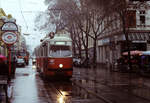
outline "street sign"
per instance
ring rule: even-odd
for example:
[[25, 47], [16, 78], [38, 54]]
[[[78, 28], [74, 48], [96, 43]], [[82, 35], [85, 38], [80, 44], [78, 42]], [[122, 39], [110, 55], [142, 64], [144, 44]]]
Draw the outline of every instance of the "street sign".
[[2, 35], [2, 41], [6, 44], [10, 45], [15, 43], [16, 41], [17, 43], [17, 38], [18, 40], [17, 36], [18, 35], [12, 32], [4, 32]]
[[2, 31], [18, 31], [18, 29], [17, 25], [13, 22], [7, 22], [3, 24], [1, 28]]

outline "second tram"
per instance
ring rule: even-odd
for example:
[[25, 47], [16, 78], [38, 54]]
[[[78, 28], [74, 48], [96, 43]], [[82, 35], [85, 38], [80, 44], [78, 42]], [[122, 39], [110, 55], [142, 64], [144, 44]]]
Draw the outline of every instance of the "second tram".
[[18, 51], [17, 54], [17, 58], [23, 58], [25, 61], [26, 65], [30, 64], [29, 63], [29, 52], [25, 50], [21, 51]]

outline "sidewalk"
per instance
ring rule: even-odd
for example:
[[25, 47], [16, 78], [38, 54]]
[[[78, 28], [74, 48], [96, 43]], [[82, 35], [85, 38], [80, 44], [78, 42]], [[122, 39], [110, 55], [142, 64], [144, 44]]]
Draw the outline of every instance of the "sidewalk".
[[87, 85], [93, 88], [93, 87], [98, 89], [93, 90], [95, 91], [93, 92], [97, 93], [97, 91], [101, 89], [100, 87], [104, 88], [107, 87], [113, 88], [115, 90], [120, 91], [126, 93], [132, 94], [132, 95], [146, 100], [150, 100], [150, 78], [147, 78], [141, 77], [133, 73], [131, 74], [127, 73], [113, 72], [109, 72], [111, 71], [107, 68], [103, 67], [99, 67], [95, 68], [77, 68], [73, 69], [76, 70], [73, 72], [77, 75], [74, 77], [76, 80], [81, 79], [79, 80], [83, 86], [87, 86]]

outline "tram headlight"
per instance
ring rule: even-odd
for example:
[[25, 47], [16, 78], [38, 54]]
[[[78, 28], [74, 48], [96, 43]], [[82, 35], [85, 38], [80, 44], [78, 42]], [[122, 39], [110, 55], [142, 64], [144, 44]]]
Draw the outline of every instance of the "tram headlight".
[[63, 68], [63, 64], [59, 64], [59, 67], [62, 68]]

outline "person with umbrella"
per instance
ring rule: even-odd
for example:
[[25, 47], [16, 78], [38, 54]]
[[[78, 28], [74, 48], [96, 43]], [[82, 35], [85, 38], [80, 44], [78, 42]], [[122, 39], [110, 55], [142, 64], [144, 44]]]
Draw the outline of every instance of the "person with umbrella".
[[7, 62], [7, 58], [4, 56], [0, 54], [0, 75], [8, 75], [9, 73]]
[[[8, 100], [8, 91], [7, 93], [8, 84], [10, 81], [9, 70], [7, 62], [7, 58], [4, 56], [0, 54], [0, 81], [3, 81], [1, 82], [0, 83], [1, 87], [3, 87], [5, 91], [6, 96], [6, 100]], [[1, 93], [2, 92], [0, 88], [0, 101], [0, 103], [2, 98], [1, 97], [2, 96]], [[4, 81], [5, 81], [5, 82], [4, 83]]]

